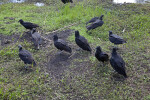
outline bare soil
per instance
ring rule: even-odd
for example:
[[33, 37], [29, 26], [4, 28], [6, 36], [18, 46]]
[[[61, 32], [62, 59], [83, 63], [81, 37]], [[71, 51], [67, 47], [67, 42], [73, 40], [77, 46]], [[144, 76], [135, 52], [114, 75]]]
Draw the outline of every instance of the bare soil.
[[[49, 43], [49, 41], [43, 39], [41, 46], [41, 49], [45, 54], [46, 52], [49, 53], [44, 55], [44, 59], [48, 59], [47, 60], [46, 62], [40, 62], [39, 66], [43, 64], [46, 70], [46, 73], [48, 73], [50, 77], [54, 78], [55, 79], [61, 79], [67, 70], [68, 71], [69, 71], [76, 74], [73, 75], [82, 74], [84, 73], [82, 72], [87, 72], [88, 69], [89, 71], [90, 66], [93, 66], [89, 64], [89, 56], [92, 55], [88, 52], [82, 50], [78, 51], [77, 50], [79, 47], [74, 43], [76, 42], [70, 42], [67, 40], [68, 36], [75, 34], [73, 30], [65, 30], [63, 31], [57, 32], [45, 35], [42, 33], [41, 35], [47, 39], [54, 41], [53, 40], [53, 35], [56, 34], [58, 35], [58, 37], [66, 41], [68, 44], [72, 49], [72, 54], [66, 53], [68, 52], [63, 52], [59, 54], [59, 50], [58, 50], [54, 47], [53, 43]], [[32, 43], [32, 39], [29, 30], [28, 32], [24, 32], [22, 36], [21, 37], [21, 33], [19, 34], [15, 34], [8, 36], [9, 35], [4, 35], [0, 34], [0, 36], [1, 44], [2, 48], [10, 45], [16, 45], [14, 44], [18, 42], [22, 42], [26, 41]], [[75, 61], [75, 60], [79, 60], [80, 61]], [[74, 67], [71, 67], [72, 66]]]
[[[49, 55], [48, 57], [48, 61], [45, 66], [46, 66], [47, 72], [48, 73], [49, 73], [52, 78], [57, 79], [61, 79], [64, 75], [66, 71], [69, 71], [75, 73], [80, 73], [80, 74], [84, 72], [85, 72], [87, 71], [82, 71], [88, 69], [85, 66], [89, 65], [88, 64], [86, 60], [84, 59], [87, 59], [90, 54], [90, 53], [85, 51], [84, 53], [81, 49], [81, 51], [77, 51], [77, 48], [79, 48], [76, 44], [72, 42], [68, 42], [68, 44], [72, 49], [72, 54], [71, 54], [64, 52], [63, 52], [59, 54], [59, 50], [57, 50], [54, 46], [50, 49], [52, 49], [51, 53], [47, 54]], [[66, 30], [64, 31], [58, 32], [50, 34], [46, 36], [47, 38], [52, 40], [54, 34], [57, 34], [59, 38], [64, 39], [62, 40], [68, 41], [67, 39], [70, 35], [74, 34], [74, 31], [72, 30]], [[82, 62], [81, 63], [74, 61], [76, 59], [82, 59]], [[72, 67], [73, 65], [73, 69]]]

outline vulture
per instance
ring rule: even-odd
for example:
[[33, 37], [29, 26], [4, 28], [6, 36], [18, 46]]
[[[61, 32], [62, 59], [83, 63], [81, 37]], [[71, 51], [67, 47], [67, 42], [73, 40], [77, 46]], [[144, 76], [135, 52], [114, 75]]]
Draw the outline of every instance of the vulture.
[[114, 43], [115, 45], [127, 43], [126, 42], [124, 39], [117, 35], [112, 33], [112, 31], [109, 31], [109, 38], [110, 42]]
[[38, 25], [30, 22], [25, 22], [21, 19], [17, 22], [20, 22], [21, 26], [22, 25], [27, 29], [33, 30], [31, 29], [39, 27]]
[[86, 23], [86, 24], [95, 22], [95, 21], [99, 19], [102, 20], [102, 18], [104, 15], [99, 16], [101, 17], [95, 17], [90, 20], [87, 22]]
[[95, 20], [94, 22], [87, 26], [86, 25], [87, 31], [92, 30], [98, 27], [103, 25], [104, 24], [103, 20], [103, 16], [105, 15], [101, 15], [100, 19]]
[[73, 3], [73, 1], [71, 0], [60, 0], [65, 4], [70, 2]]
[[[31, 53], [27, 50], [24, 50], [21, 45], [18, 45], [19, 49], [19, 55], [20, 59], [25, 63], [23, 64], [33, 64], [33, 66], [36, 66], [36, 63], [33, 58]], [[24, 67], [27, 68], [27, 66]]]
[[78, 30], [76, 31], [75, 32], [75, 41], [78, 46], [84, 50], [91, 52], [92, 51], [91, 47], [90, 47], [88, 42], [86, 38], [80, 35]]
[[33, 28], [31, 32], [32, 40], [37, 50], [38, 49], [39, 51], [39, 45], [41, 44], [42, 40], [42, 39], [39, 33], [35, 31], [37, 30], [34, 28]]
[[57, 38], [59, 37], [55, 34], [53, 37], [54, 45], [56, 48], [62, 51], [65, 51], [71, 53], [72, 51], [72, 50], [67, 44], [64, 40], [60, 39]]
[[110, 63], [114, 70], [125, 77], [126, 79], [127, 77], [125, 65], [125, 63], [122, 57], [118, 54], [117, 54], [116, 50], [117, 52], [118, 48], [114, 47], [112, 51], [112, 54], [110, 55], [112, 55], [110, 59]]
[[97, 46], [96, 48], [95, 57], [100, 61], [104, 63], [105, 62], [109, 60], [109, 57], [107, 53], [103, 52], [100, 46]]

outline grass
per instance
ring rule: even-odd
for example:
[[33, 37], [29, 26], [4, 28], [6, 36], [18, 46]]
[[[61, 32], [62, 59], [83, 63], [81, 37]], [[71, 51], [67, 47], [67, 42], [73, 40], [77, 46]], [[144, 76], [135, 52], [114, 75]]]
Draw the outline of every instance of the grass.
[[[81, 34], [87, 38], [90, 44], [93, 49], [93, 53], [92, 55], [82, 52], [80, 55], [78, 52], [78, 57], [66, 61], [62, 61], [58, 62], [61, 66], [55, 66], [56, 70], [47, 70], [54, 64], [48, 65], [50, 61], [54, 60], [56, 51], [53, 45], [50, 46], [37, 51], [32, 48], [32, 44], [25, 40], [22, 42], [16, 42], [16, 43], [0, 47], [0, 99], [4, 100], [29, 99], [57, 99], [69, 99], [67, 100], [76, 99], [89, 99], [100, 100], [98, 99], [115, 100], [125, 99], [134, 100], [149, 100], [150, 98], [149, 90], [150, 82], [149, 84], [150, 78], [149, 70], [150, 62], [149, 64], [150, 56], [150, 21], [149, 17], [150, 15], [149, 4], [141, 5], [143, 4], [132, 4], [116, 5], [112, 4], [108, 1], [103, 2], [99, 0], [84, 0], [80, 2], [76, 2], [70, 6], [70, 4], [63, 5], [63, 4], [57, 1], [50, 0], [48, 4], [47, 0], [47, 5], [43, 7], [36, 7], [31, 3], [11, 4], [13, 3], [5, 4], [1, 5], [0, 15], [0, 33], [4, 35], [20, 34], [27, 30], [18, 23], [19, 18], [20, 19], [38, 24], [40, 25], [40, 30], [44, 36], [47, 32], [59, 29], [74, 23], [80, 23], [77, 25], [70, 27], [70, 29], [75, 30], [79, 30]], [[112, 30], [114, 34], [117, 34], [124, 38], [127, 42], [126, 44], [118, 46], [121, 50], [117, 51], [123, 58], [125, 60], [127, 69], [128, 79], [123, 81], [117, 81], [112, 77], [113, 71], [109, 63], [102, 67], [102, 63], [97, 61], [94, 56], [94, 48], [97, 46], [101, 46], [104, 51], [111, 55], [111, 49], [113, 45], [109, 42], [108, 35], [108, 30]], [[24, 66], [23, 62], [19, 59], [18, 55], [18, 51], [17, 44], [22, 44], [24, 48], [30, 51], [33, 55], [38, 65], [37, 67], [34, 67], [27, 71], [23, 70]], [[103, 26], [91, 31], [91, 35], [86, 33], [85, 23], [91, 18], [95, 16], [99, 16], [104, 13], [104, 24]], [[74, 47], [74, 33], [67, 39]], [[53, 73], [60, 75], [60, 78], [56, 78]], [[65, 70], [61, 73], [55, 73], [60, 70]], [[15, 18], [12, 20], [9, 18]], [[123, 32], [121, 31], [126, 30]]]

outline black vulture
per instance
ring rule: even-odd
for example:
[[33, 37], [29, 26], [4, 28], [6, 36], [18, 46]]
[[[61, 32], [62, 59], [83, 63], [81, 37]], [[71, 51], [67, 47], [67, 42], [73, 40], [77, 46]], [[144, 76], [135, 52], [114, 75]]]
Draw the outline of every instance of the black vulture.
[[39, 27], [38, 25], [30, 22], [25, 22], [21, 19], [17, 22], [20, 22], [21, 26], [22, 25], [27, 29], [33, 30], [31, 29]]
[[[33, 66], [36, 66], [36, 63], [33, 58], [31, 53], [28, 51], [23, 49], [21, 45], [18, 45], [19, 49], [19, 56], [22, 61], [24, 61], [24, 64], [33, 64]], [[24, 67], [27, 68], [27, 66]]]
[[116, 50], [118, 50], [118, 48], [114, 47], [112, 51], [112, 55], [110, 59], [110, 63], [114, 70], [125, 77], [126, 78], [127, 78], [126, 69], [125, 67], [125, 63], [121, 56], [118, 54], [117, 54]]
[[99, 19], [102, 20], [102, 18], [104, 15], [99, 16], [101, 17], [95, 17], [90, 20], [87, 22], [86, 23], [86, 24], [95, 22], [95, 21]]
[[37, 30], [34, 28], [33, 28], [31, 32], [32, 40], [37, 50], [38, 49], [39, 51], [39, 45], [41, 44], [42, 40], [42, 39], [39, 33], [35, 31]]
[[103, 25], [105, 23], [101, 20], [103, 20], [103, 16], [105, 15], [103, 15], [99, 18], [101, 19], [98, 19], [94, 22], [87, 26], [86, 25], [87, 31], [92, 30], [98, 27]]
[[103, 52], [100, 46], [98, 46], [97, 48], [96, 46], [96, 51], [95, 56], [98, 60], [104, 63], [104, 62], [109, 60], [109, 57], [107, 53]]
[[69, 3], [69, 2], [73, 3], [73, 1], [71, 0], [61, 0], [65, 5], [65, 3]]
[[71, 53], [72, 51], [72, 50], [67, 44], [64, 40], [60, 39], [57, 38], [59, 37], [55, 34], [53, 37], [54, 44], [56, 48], [62, 51], [64, 50], [65, 51]]
[[109, 38], [110, 42], [114, 43], [115, 45], [120, 44], [126, 43], [126, 41], [124, 39], [117, 35], [112, 33], [112, 31], [109, 31]]
[[90, 47], [88, 42], [86, 38], [82, 36], [81, 37], [78, 30], [76, 31], [75, 32], [75, 41], [78, 46], [84, 50], [92, 52], [90, 51], [92, 51], [91, 47]]

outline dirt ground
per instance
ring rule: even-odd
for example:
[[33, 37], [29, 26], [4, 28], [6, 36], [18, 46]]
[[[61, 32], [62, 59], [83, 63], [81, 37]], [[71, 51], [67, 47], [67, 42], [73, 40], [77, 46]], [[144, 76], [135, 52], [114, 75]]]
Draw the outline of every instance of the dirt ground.
[[[38, 54], [40, 55], [44, 54], [44, 58], [42, 59], [46, 59], [46, 62], [43, 62], [37, 61], [40, 62], [39, 66], [44, 66], [43, 69], [47, 71], [44, 73], [48, 73], [49, 76], [53, 79], [59, 80], [62, 79], [66, 71], [68, 72], [75, 73], [72, 75], [81, 75], [85, 73], [90, 70], [92, 66], [93, 66], [91, 61], [88, 60], [90, 60], [89, 57], [90, 56], [94, 55], [94, 50], [92, 55], [89, 52], [81, 50], [77, 50], [79, 47], [74, 43], [76, 42], [70, 42], [67, 40], [69, 36], [73, 35], [74, 34], [74, 30], [66, 30], [62, 31], [56, 32], [49, 34], [46, 35], [42, 33], [41, 36], [45, 38], [48, 39], [46, 40], [44, 39], [43, 38], [42, 43], [40, 46], [40, 50], [42, 50], [42, 54]], [[31, 47], [34, 49], [31, 36], [29, 30], [28, 32], [24, 32], [21, 37], [21, 34], [14, 34], [9, 36], [1, 35], [0, 33], [1, 45], [3, 47], [10, 45], [16, 45], [14, 44], [18, 42], [22, 42], [26, 41], [32, 43]], [[60, 51], [55, 48], [53, 44], [53, 36], [55, 34], [57, 34], [59, 38], [65, 40], [72, 49], [72, 54], [70, 54], [66, 52], [59, 53]], [[104, 66], [100, 63], [97, 68], [100, 69], [105, 72], [108, 69], [101, 69], [100, 66]], [[116, 75], [114, 75], [112, 76], [116, 79], [114, 80], [119, 80], [120, 78], [121, 77], [116, 77]], [[51, 43], [48, 41], [47, 40], [50, 40], [52, 41], [52, 43]], [[122, 51], [123, 50], [119, 50], [120, 54]], [[109, 48], [112, 49], [112, 47]], [[98, 73], [99, 75], [99, 72]]]
[[[41, 49], [43, 54], [44, 53], [45, 54], [43, 59], [46, 59], [46, 62], [43, 62], [37, 61], [40, 62], [39, 66], [44, 65], [44, 67], [43, 67], [46, 71], [46, 73], [48, 73], [50, 77], [57, 80], [62, 79], [65, 73], [65, 71], [69, 71], [70, 72], [75, 74], [73, 75], [81, 75], [87, 72], [93, 66], [92, 63], [88, 63], [92, 61], [89, 61], [89, 56], [91, 56], [95, 54], [90, 54], [89, 52], [81, 50], [76, 50], [80, 48], [74, 43], [76, 42], [70, 42], [67, 40], [69, 36], [73, 35], [74, 34], [74, 30], [66, 30], [62, 31], [56, 32], [49, 34], [46, 35], [42, 33], [41, 36], [47, 39], [42, 39], [42, 43], [40, 46], [40, 51]], [[32, 43], [31, 47], [34, 46], [32, 42], [32, 40], [29, 30], [28, 32], [24, 32], [21, 37], [21, 34], [15, 34], [8, 36], [7, 36], [0, 34], [1, 44], [2, 48], [7, 46], [10, 45], [16, 45], [14, 44], [18, 42], [22, 42], [26, 41]], [[55, 48], [53, 44], [53, 37], [54, 34], [57, 34], [59, 38], [65, 40], [72, 49], [73, 52], [70, 54], [66, 52], [59, 53], [60, 51]], [[52, 43], [48, 42], [50, 41], [46, 41], [51, 39]], [[102, 64], [98, 64], [98, 66], [103, 66], [102, 65]], [[106, 71], [105, 69], [101, 69], [104, 71], [104, 70]], [[96, 67], [98, 68], [100, 67]], [[34, 50], [34, 47], [33, 48]]]
[[[77, 50], [79, 47], [74, 43], [76, 42], [70, 42], [66, 39], [71, 35], [74, 34], [74, 30], [66, 30], [58, 32], [57, 32], [45, 35], [44, 34], [40, 34], [47, 39], [52, 40], [53, 43], [53, 35], [56, 34], [57, 34], [59, 38], [64, 40], [67, 41], [68, 45], [72, 48], [72, 54], [66, 53], [68, 52], [63, 52], [59, 54], [59, 50], [56, 49], [53, 44], [48, 41], [43, 39], [42, 42], [41, 46], [40, 46], [43, 53], [47, 52], [49, 54], [46, 54], [44, 60], [45, 58], [47, 62], [40, 62], [40, 65], [44, 65], [45, 69], [46, 69], [46, 73], [48, 73], [51, 78], [58, 79], [58, 80], [62, 78], [65, 73], [65, 71], [69, 71], [76, 74], [73, 75], [82, 74], [84, 73], [82, 72], [87, 72], [87, 71], [92, 65], [89, 64], [89, 56], [92, 55], [88, 52], [81, 50]], [[0, 34], [1, 44], [2, 48], [11, 45], [15, 45], [15, 43], [20, 42], [26, 41], [32, 43], [32, 39], [29, 32], [24, 32], [21, 37], [21, 34], [15, 34], [8, 36], [7, 36]], [[32, 46], [34, 46], [33, 43]], [[73, 66], [75, 67], [70, 67]]]
[[[72, 54], [67, 53], [65, 52], [61, 52], [63, 53], [59, 54], [59, 50], [55, 50], [57, 49], [53, 46], [52, 48], [54, 49], [47, 55], [49, 55], [48, 58], [48, 62], [46, 63], [46, 67], [47, 71], [50, 75], [53, 78], [57, 79], [61, 79], [65, 73], [65, 71], [69, 71], [77, 74], [81, 73], [80, 74], [84, 72], [83, 70], [85, 70], [89, 67], [86, 68], [85, 66], [87, 66], [87, 60], [86, 60], [90, 54], [90, 53], [85, 51], [84, 53], [81, 49], [81, 51], [77, 51], [78, 47], [75, 43], [76, 42], [72, 43], [74, 42], [70, 42], [69, 43], [67, 39], [70, 35], [74, 34], [74, 31], [72, 30], [67, 30], [63, 31], [50, 34], [46, 36], [47, 38], [52, 40], [52, 36], [55, 34], [57, 34], [59, 38], [63, 39], [63, 40], [67, 41], [68, 43], [68, 45], [72, 48]], [[77, 59], [82, 59], [82, 63], [81, 61], [80, 63], [75, 61]], [[73, 68], [70, 66], [74, 66]]]

